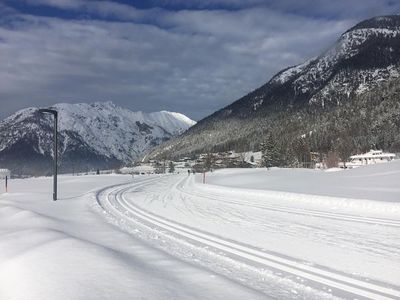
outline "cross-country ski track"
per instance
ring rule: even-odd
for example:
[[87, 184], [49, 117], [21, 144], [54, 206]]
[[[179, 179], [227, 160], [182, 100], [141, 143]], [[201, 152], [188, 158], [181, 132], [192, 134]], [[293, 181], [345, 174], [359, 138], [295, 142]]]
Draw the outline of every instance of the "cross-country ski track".
[[[270, 216], [290, 219], [297, 216], [310, 221], [311, 227], [313, 222], [342, 222], [344, 228], [355, 225], [366, 230], [397, 230], [400, 226], [399, 220], [361, 216], [303, 208], [274, 205], [267, 202], [253, 201], [249, 198], [226, 196], [221, 192], [208, 192], [197, 188], [192, 176], [165, 176], [163, 177], [150, 177], [133, 183], [114, 186], [102, 190], [97, 193], [97, 201], [110, 221], [125, 230], [146, 240], [153, 245], [179, 258], [210, 269], [244, 285], [261, 291], [271, 298], [311, 298], [390, 299], [400, 299], [400, 287], [391, 282], [384, 282], [375, 278], [367, 278], [357, 274], [351, 274], [335, 268], [335, 263], [323, 266], [317, 263], [290, 256], [285, 252], [280, 253], [269, 249], [248, 243], [230, 236], [226, 236], [218, 230], [218, 225], [224, 226], [231, 221], [221, 213], [221, 220], [217, 210], [229, 211], [232, 216], [238, 216], [241, 208], [256, 210], [262, 217], [258, 219], [262, 224], [262, 218]], [[197, 227], [196, 218], [205, 218], [207, 214], [213, 218], [209, 221], [217, 224], [214, 231]], [[343, 239], [352, 240], [343, 233]], [[167, 206], [166, 214], [160, 213]], [[390, 246], [398, 250], [398, 244]], [[158, 201], [158, 209], [152, 210], [155, 206]], [[383, 248], [376, 251], [389, 251]], [[193, 218], [193, 224], [187, 221]], [[242, 223], [246, 220], [237, 219]], [[218, 205], [212, 207], [213, 203]]]

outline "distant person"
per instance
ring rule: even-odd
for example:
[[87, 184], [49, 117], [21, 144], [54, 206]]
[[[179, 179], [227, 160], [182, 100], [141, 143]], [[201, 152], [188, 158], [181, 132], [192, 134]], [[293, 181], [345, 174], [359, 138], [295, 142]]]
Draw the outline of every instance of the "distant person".
[[188, 176], [190, 176], [190, 170], [188, 170]]

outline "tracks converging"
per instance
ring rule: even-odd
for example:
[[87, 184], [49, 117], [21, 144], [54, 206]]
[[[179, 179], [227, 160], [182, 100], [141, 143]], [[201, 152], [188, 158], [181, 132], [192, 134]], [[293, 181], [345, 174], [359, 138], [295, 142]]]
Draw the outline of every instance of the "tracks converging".
[[[204, 248], [214, 249], [216, 256], [221, 255], [229, 257], [235, 261], [276, 271], [302, 279], [307, 282], [320, 287], [328, 287], [334, 295], [357, 298], [372, 299], [400, 299], [400, 288], [370, 281], [365, 281], [355, 277], [317, 266], [305, 264], [292, 258], [261, 250], [252, 246], [231, 240], [178, 223], [146, 210], [126, 199], [127, 192], [131, 192], [156, 183], [161, 178], [149, 178], [138, 182], [111, 187], [98, 192], [97, 199], [99, 204], [108, 214], [117, 219], [139, 224], [164, 235], [173, 237], [176, 242], [180, 241]], [[313, 216], [349, 221], [371, 223], [389, 226], [400, 226], [397, 221], [376, 219], [314, 211], [296, 209], [284, 207], [272, 207], [263, 204], [258, 208], [275, 210], [287, 213], [305, 214]], [[189, 196], [193, 195], [240, 205], [250, 205], [237, 200], [225, 199], [220, 195], [211, 195], [203, 192], [186, 190], [182, 184], [178, 184], [175, 189]]]

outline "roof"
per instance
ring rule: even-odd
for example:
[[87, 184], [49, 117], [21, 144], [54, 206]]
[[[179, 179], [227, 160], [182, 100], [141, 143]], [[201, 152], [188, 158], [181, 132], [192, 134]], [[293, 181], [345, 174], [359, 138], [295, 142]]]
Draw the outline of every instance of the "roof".
[[361, 154], [350, 156], [351, 159], [368, 158], [394, 158], [396, 155], [392, 153], [385, 153], [381, 150], [370, 150], [369, 152], [362, 154]]

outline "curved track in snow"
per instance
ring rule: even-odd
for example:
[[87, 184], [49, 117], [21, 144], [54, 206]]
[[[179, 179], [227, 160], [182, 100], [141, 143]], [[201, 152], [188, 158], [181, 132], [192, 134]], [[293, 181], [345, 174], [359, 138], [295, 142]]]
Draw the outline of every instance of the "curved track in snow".
[[[269, 251], [265, 251], [252, 245], [235, 240], [176, 221], [151, 211], [143, 206], [135, 203], [134, 194], [164, 182], [164, 194], [158, 200], [163, 201], [174, 198], [177, 202], [194, 197], [199, 200], [195, 205], [201, 205], [201, 199], [207, 199], [207, 201], [217, 201], [231, 205], [245, 206], [263, 210], [269, 210], [275, 213], [285, 213], [350, 222], [359, 222], [374, 226], [381, 226], [400, 227], [400, 221], [365, 217], [272, 205], [266, 203], [262, 204], [256, 204], [238, 199], [228, 198], [218, 193], [209, 193], [187, 186], [189, 178], [175, 177], [176, 181], [160, 177], [144, 179], [138, 182], [126, 185], [114, 186], [100, 191], [97, 196], [98, 203], [108, 215], [115, 219], [119, 225], [125, 229], [128, 224], [131, 229], [138, 228], [145, 228], [147, 237], [153, 235], [160, 236], [160, 244], [165, 244], [167, 239], [178, 247], [185, 247], [195, 252], [206, 249], [216, 261], [222, 259], [228, 259], [230, 264], [240, 272], [243, 269], [271, 270], [282, 278], [296, 278], [297, 286], [299, 281], [313, 290], [325, 292], [330, 291], [324, 296], [364, 299], [400, 299], [400, 287], [372, 280], [358, 277], [314, 264], [308, 264], [297, 259]], [[273, 293], [268, 296], [279, 298], [283, 297]], [[237, 275], [230, 273], [229, 277], [235, 280]], [[298, 298], [297, 292], [287, 298]], [[189, 208], [192, 214], [196, 206]], [[311, 297], [306, 293], [300, 297]], [[169, 251], [167, 247], [161, 246], [164, 250]], [[318, 299], [322, 294], [313, 298]], [[245, 281], [241, 284], [249, 285]], [[185, 208], [186, 204], [181, 207]], [[287, 283], [283, 283], [282, 287]]]
[[192, 185], [190, 191], [185, 184], [186, 180], [184, 180], [178, 184], [176, 188], [181, 192], [186, 194], [190, 196], [197, 196], [210, 199], [211, 200], [219, 201], [232, 204], [245, 206], [249, 206], [261, 209], [276, 211], [295, 214], [339, 220], [354, 222], [358, 222], [379, 225], [391, 226], [396, 227], [400, 227], [400, 221], [398, 220], [387, 219], [358, 216], [336, 212], [335, 213], [308, 209], [290, 207], [278, 205], [273, 205], [266, 203], [258, 204], [248, 201], [240, 199], [230, 198], [228, 199], [219, 193], [201, 192], [203, 191], [196, 189]]

